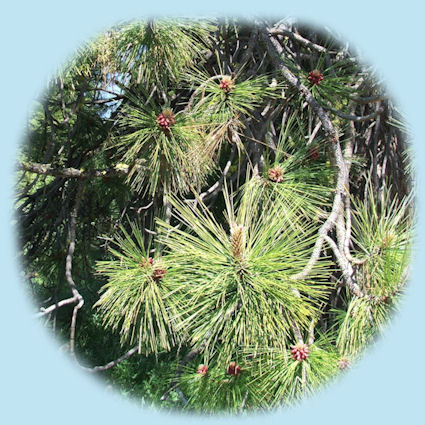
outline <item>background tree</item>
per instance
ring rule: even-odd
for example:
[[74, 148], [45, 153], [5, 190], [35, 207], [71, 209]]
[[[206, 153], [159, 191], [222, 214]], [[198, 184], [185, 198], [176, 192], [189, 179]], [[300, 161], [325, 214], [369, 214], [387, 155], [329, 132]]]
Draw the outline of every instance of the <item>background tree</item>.
[[52, 81], [32, 114], [26, 141], [20, 152], [16, 204], [24, 267], [29, 285], [40, 306], [39, 316], [60, 336], [79, 365], [92, 373], [102, 373], [129, 394], [170, 406], [206, 411], [242, 411], [288, 404], [318, 387], [340, 370], [348, 367], [381, 329], [396, 306], [407, 277], [412, 216], [410, 172], [405, 130], [399, 114], [371, 71], [331, 36], [286, 20], [247, 22], [230, 20], [193, 22], [181, 20], [122, 24], [90, 42]]

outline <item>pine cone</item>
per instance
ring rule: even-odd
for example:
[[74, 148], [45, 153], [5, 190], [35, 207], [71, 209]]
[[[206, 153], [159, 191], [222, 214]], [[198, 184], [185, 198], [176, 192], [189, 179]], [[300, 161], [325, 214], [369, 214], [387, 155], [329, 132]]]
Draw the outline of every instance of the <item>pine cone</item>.
[[303, 343], [299, 342], [296, 345], [291, 348], [292, 359], [301, 362], [306, 359], [309, 355], [310, 351], [307, 345]]
[[153, 270], [153, 277], [155, 280], [159, 280], [163, 278], [165, 276], [166, 272], [166, 270], [164, 269], [157, 269]]
[[271, 168], [268, 171], [268, 175], [269, 179], [276, 183], [280, 183], [283, 182], [284, 178], [284, 173], [282, 169], [278, 166]]
[[245, 241], [244, 240], [244, 230], [243, 226], [233, 223], [231, 227], [231, 239], [232, 253], [234, 258], [237, 259], [242, 259]]
[[234, 89], [234, 82], [231, 76], [223, 76], [223, 77], [219, 84], [219, 87], [227, 94]]
[[231, 375], [236, 376], [241, 372], [241, 367], [238, 365], [234, 361], [230, 363], [229, 364], [227, 368], [227, 374]]
[[169, 132], [170, 127], [174, 125], [176, 122], [175, 117], [171, 109], [168, 108], [163, 110], [163, 112], [158, 115], [157, 120], [158, 125], [166, 132]]
[[153, 263], [153, 259], [150, 257], [148, 258], [141, 259], [143, 260], [137, 264], [141, 265], [139, 266], [143, 268], [144, 268], [152, 265]]
[[198, 374], [202, 375], [206, 375], [208, 371], [208, 366], [204, 365], [199, 365], [197, 372]]
[[350, 365], [349, 361], [346, 357], [342, 357], [339, 361], [338, 364], [338, 368], [342, 370], [347, 369]]
[[309, 72], [308, 77], [309, 80], [312, 85], [319, 85], [320, 83], [323, 79], [323, 75], [319, 70], [315, 69], [315, 70]]

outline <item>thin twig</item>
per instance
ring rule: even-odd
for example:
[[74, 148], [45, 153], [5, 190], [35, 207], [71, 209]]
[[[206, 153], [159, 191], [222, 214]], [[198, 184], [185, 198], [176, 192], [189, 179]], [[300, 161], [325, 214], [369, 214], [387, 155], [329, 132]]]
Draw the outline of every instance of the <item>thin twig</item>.
[[125, 165], [117, 166], [113, 168], [104, 170], [87, 170], [71, 168], [63, 168], [55, 167], [50, 164], [20, 162], [18, 165], [18, 169], [27, 171], [41, 175], [46, 175], [63, 178], [74, 178], [81, 179], [97, 177], [106, 178], [128, 175], [130, 166]]
[[334, 114], [343, 119], [355, 122], [361, 122], [371, 120], [375, 118], [384, 112], [384, 108], [378, 108], [373, 112], [367, 115], [362, 116], [358, 116], [353, 114], [347, 114], [340, 111], [328, 105], [323, 105], [324, 108]]
[[91, 373], [95, 373], [107, 370], [113, 367], [127, 359], [133, 355], [138, 352], [138, 345], [131, 349], [126, 353], [117, 359], [110, 362], [105, 365], [101, 366], [96, 366], [92, 368], [89, 368], [81, 366], [84, 370]]
[[61, 307], [66, 305], [75, 303], [77, 301], [75, 297], [73, 295], [73, 297], [66, 299], [60, 301], [46, 308], [40, 308], [40, 312], [36, 314], [35, 318], [38, 318], [46, 315]]

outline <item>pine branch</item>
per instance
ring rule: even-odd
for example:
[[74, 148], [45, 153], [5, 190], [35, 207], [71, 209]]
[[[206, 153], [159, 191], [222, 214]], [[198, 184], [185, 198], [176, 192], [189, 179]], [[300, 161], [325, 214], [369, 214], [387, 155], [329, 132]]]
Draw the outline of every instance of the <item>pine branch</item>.
[[303, 271], [292, 276], [294, 280], [304, 279], [310, 273], [320, 256], [325, 238], [336, 223], [341, 212], [343, 203], [343, 199], [348, 178], [348, 173], [339, 142], [339, 138], [330, 118], [324, 109], [316, 100], [308, 89], [295, 76], [287, 67], [282, 60], [281, 57], [283, 50], [278, 41], [272, 37], [270, 37], [266, 31], [262, 29], [261, 36], [263, 41], [272, 60], [277, 68], [281, 71], [283, 76], [289, 83], [293, 87], [304, 97], [307, 102], [316, 113], [320, 120], [330, 142], [329, 146], [338, 172], [334, 199], [331, 212], [326, 220], [319, 230], [317, 239], [315, 244], [309, 261]]

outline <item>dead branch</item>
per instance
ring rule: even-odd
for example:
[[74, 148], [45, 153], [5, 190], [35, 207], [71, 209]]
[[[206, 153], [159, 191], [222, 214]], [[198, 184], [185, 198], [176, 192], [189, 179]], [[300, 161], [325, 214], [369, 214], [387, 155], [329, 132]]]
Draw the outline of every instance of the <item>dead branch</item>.
[[281, 24], [267, 30], [272, 35], [282, 35], [286, 36], [290, 38], [304, 47], [310, 49], [314, 50], [320, 53], [326, 53], [328, 50], [324, 47], [312, 42], [298, 34], [290, 30], [282, 24]]
[[101, 372], [109, 369], [113, 367], [127, 359], [133, 355], [137, 352], [138, 352], [138, 346], [135, 346], [126, 353], [117, 359], [110, 362], [102, 366], [97, 366], [90, 368], [85, 367], [81, 366], [86, 372], [93, 373]]
[[71, 289], [71, 291], [77, 303], [73, 310], [70, 329], [70, 352], [73, 357], [75, 354], [75, 330], [78, 310], [83, 306], [84, 300], [78, 291], [72, 276], [72, 260], [75, 249], [76, 227], [76, 221], [81, 200], [83, 187], [81, 183], [79, 183], [75, 200], [75, 204], [71, 214], [69, 229], [69, 238], [70, 242], [66, 259], [65, 273], [66, 279]]
[[63, 178], [76, 178], [80, 179], [97, 177], [106, 178], [124, 176], [129, 173], [129, 166], [120, 165], [106, 170], [87, 170], [71, 168], [61, 168], [55, 167], [50, 164], [32, 163], [28, 163], [20, 162], [18, 165], [18, 169], [38, 174], [39, 175], [46, 175]]

